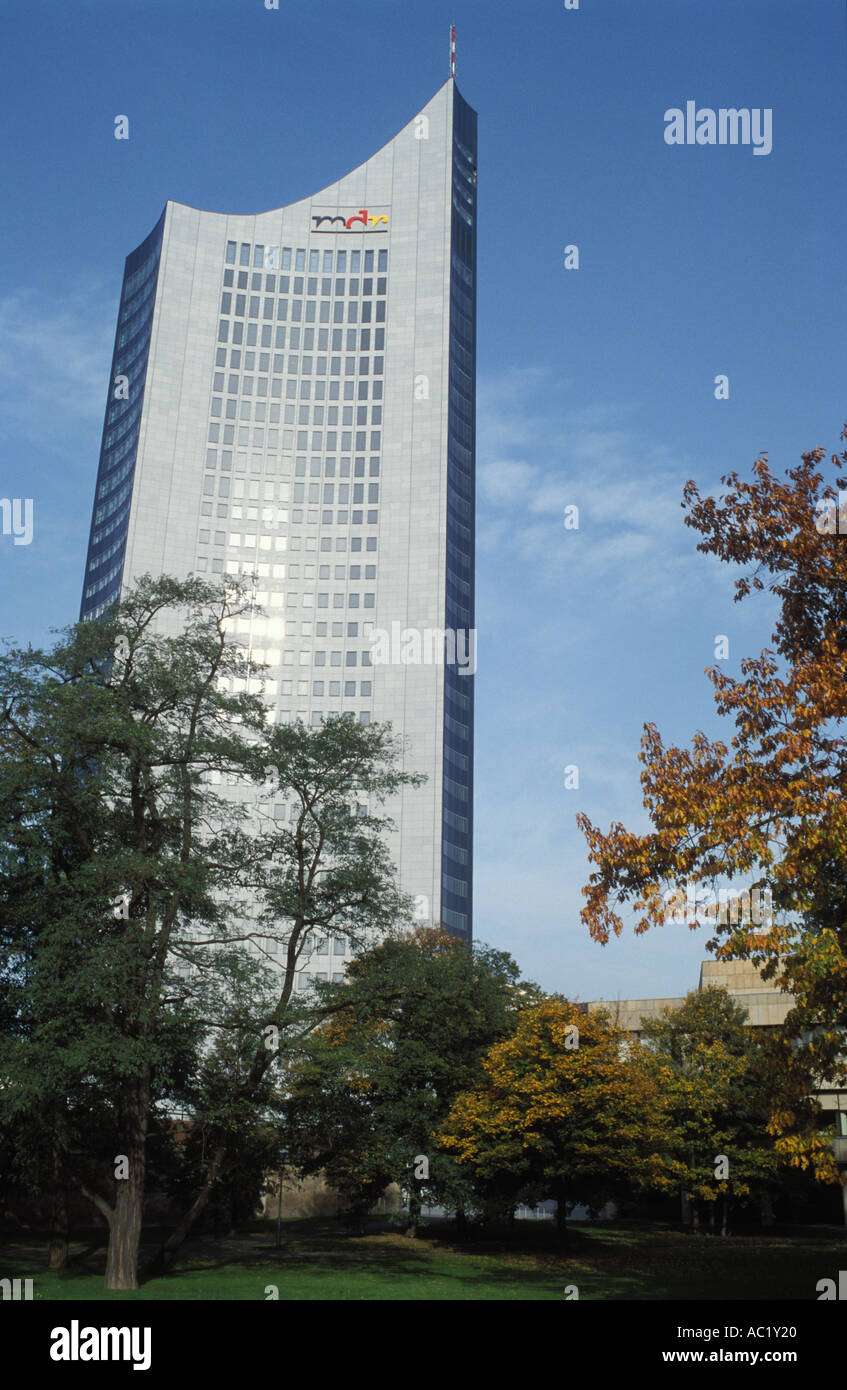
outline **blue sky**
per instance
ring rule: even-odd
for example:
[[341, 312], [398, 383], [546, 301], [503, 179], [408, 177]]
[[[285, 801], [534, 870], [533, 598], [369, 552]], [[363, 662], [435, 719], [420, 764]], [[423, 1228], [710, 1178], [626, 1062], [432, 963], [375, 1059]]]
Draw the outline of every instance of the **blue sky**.
[[[675, 926], [598, 947], [578, 921], [588, 863], [574, 814], [644, 828], [637, 754], [642, 723], [654, 720], [669, 742], [717, 729], [705, 672], [718, 634], [730, 637], [729, 672], [768, 641], [769, 606], [731, 603], [731, 572], [697, 553], [679, 503], [686, 478], [711, 491], [726, 470], [746, 471], [763, 449], [781, 471], [814, 444], [834, 450], [847, 413], [845, 369], [845, 14], [842, 0], [582, 0], [576, 12], [557, 2], [317, 0], [267, 11], [262, 0], [34, 0], [6, 11], [1, 66], [5, 134], [0, 162], [5, 207], [0, 304], [0, 407], [3, 443], [0, 495], [35, 499], [35, 541], [26, 548], [0, 536], [4, 604], [0, 635], [36, 642], [76, 618], [123, 260], [155, 224], [166, 198], [220, 211], [255, 212], [300, 199], [359, 164], [409, 120], [447, 77], [448, 24], [458, 25], [458, 86], [479, 113], [479, 428], [476, 935], [513, 953], [529, 977], [581, 999], [676, 995], [695, 985], [708, 931]], [[772, 109], [773, 152], [757, 157], [750, 146], [668, 146], [663, 139], [665, 109], [698, 106]], [[115, 115], [130, 116], [130, 141], [113, 140]], [[580, 530], [563, 529], [563, 508], [580, 507]], [[579, 270], [563, 268], [563, 247], [579, 245]], [[580, 789], [564, 789], [564, 765], [578, 764]], [[729, 400], [714, 400], [715, 375], [729, 376]]]

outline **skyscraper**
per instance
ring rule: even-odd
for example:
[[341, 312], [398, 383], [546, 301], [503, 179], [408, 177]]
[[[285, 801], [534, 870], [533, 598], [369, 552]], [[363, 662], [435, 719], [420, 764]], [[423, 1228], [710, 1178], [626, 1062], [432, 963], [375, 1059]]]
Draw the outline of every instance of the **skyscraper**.
[[424, 787], [404, 790], [390, 809], [398, 828], [389, 843], [403, 890], [416, 897], [416, 916], [470, 938], [472, 929], [476, 208], [476, 115], [458, 93], [452, 75], [415, 118], [364, 164], [307, 199], [254, 216], [207, 212], [169, 201], [152, 232], [126, 260], [80, 614], [85, 619], [101, 614], [137, 575], [238, 574], [253, 576], [257, 609], [235, 636], [269, 667], [264, 690], [275, 719], [317, 722], [328, 712], [347, 712], [363, 722], [388, 720], [407, 741], [407, 768], [427, 774]]

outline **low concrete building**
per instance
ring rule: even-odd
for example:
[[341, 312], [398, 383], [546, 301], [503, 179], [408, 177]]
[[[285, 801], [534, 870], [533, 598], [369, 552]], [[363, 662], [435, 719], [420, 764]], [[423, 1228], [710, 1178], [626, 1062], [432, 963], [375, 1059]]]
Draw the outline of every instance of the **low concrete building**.
[[[793, 996], [780, 988], [777, 980], [765, 981], [754, 964], [747, 960], [727, 961], [708, 960], [701, 964], [698, 990], [714, 987], [726, 989], [734, 1001], [746, 1008], [751, 1026], [775, 1028], [782, 1025], [793, 1004]], [[618, 1025], [634, 1036], [640, 1036], [642, 1020], [660, 1017], [665, 1010], [678, 1008], [685, 1002], [683, 997], [666, 997], [622, 1000], [599, 1000], [587, 1002], [582, 1006], [587, 1013], [605, 1009]]]
[[[780, 987], [778, 979], [764, 980], [756, 966], [749, 960], [720, 961], [708, 960], [701, 964], [698, 991], [713, 987], [724, 988], [734, 1001], [745, 1008], [751, 1027], [774, 1030], [782, 1026], [794, 1002], [794, 995]], [[640, 1038], [644, 1021], [659, 1018], [665, 1011], [679, 1008], [684, 1002], [684, 998], [662, 998], [596, 1000], [580, 1005], [585, 1012], [606, 1011], [618, 1026], [635, 1038]], [[847, 1087], [834, 1081], [821, 1086], [817, 1094], [820, 1106], [832, 1123], [834, 1154], [847, 1179]], [[847, 1180], [843, 1188], [845, 1224], [847, 1224]]]

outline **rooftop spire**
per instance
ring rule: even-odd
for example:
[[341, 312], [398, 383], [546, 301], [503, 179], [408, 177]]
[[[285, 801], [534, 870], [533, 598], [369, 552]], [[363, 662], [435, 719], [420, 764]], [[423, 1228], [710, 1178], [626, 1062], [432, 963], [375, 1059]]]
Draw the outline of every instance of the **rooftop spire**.
[[455, 77], [456, 46], [455, 39], [455, 26], [453, 23], [450, 30], [450, 76]]

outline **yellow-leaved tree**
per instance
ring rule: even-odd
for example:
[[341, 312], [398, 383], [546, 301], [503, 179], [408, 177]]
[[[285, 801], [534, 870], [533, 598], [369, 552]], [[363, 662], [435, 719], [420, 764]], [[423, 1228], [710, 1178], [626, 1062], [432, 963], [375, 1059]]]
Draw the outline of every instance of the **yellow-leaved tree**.
[[513, 1035], [491, 1047], [483, 1061], [484, 1082], [458, 1095], [436, 1139], [473, 1176], [477, 1204], [490, 1210], [510, 1210], [520, 1200], [556, 1199], [558, 1231], [564, 1236], [567, 1207], [582, 1203], [595, 1211], [634, 1185], [669, 1190], [675, 1182], [665, 1157], [668, 1146], [661, 1101], [663, 1084], [672, 1074], [654, 1059], [648, 1068], [637, 1045], [602, 1012], [584, 1013], [578, 1006], [554, 997], [520, 1013]]

